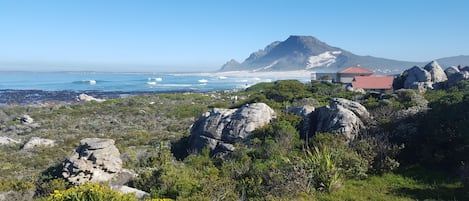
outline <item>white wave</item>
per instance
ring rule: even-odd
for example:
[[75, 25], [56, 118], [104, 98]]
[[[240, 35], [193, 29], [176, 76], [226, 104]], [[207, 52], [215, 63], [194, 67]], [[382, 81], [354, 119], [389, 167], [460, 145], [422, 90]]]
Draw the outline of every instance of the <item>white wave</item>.
[[209, 81], [205, 79], [201, 79], [197, 81], [200, 83], [207, 83]]
[[148, 85], [156, 85], [158, 83], [154, 82], [147, 82]]
[[97, 83], [96, 80], [83, 80], [83, 82], [88, 83], [90, 85], [95, 85]]
[[189, 84], [160, 84], [157, 86], [168, 87], [189, 87], [193, 85]]
[[218, 79], [223, 80], [228, 78], [225, 76], [219, 76]]
[[160, 77], [156, 77], [158, 78], [148, 78], [148, 81], [152, 81], [161, 82], [163, 79]]

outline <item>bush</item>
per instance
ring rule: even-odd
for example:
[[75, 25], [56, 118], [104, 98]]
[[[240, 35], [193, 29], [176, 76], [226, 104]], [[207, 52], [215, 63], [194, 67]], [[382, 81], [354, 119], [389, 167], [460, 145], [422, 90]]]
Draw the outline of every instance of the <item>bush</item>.
[[180, 105], [176, 108], [173, 111], [171, 115], [177, 118], [187, 118], [191, 117], [196, 118], [200, 116], [201, 114], [207, 110], [207, 107], [202, 105], [196, 104], [183, 104], [181, 105]]
[[337, 165], [341, 169], [341, 173], [347, 178], [353, 178], [362, 179], [366, 177], [369, 170], [370, 162], [371, 164], [373, 159], [369, 160], [358, 152], [347, 144], [345, 136], [341, 135], [335, 135], [327, 133], [321, 133], [315, 135], [310, 141], [310, 146], [321, 149], [325, 147], [331, 152], [332, 159]]
[[312, 151], [307, 150], [306, 152], [307, 162], [311, 165], [312, 173], [312, 178], [314, 186], [318, 191], [332, 192], [332, 191], [337, 189], [341, 186], [342, 180], [340, 169], [336, 163], [333, 159], [333, 154], [329, 148], [325, 147], [317, 148], [319, 147], [315, 147]]
[[49, 197], [44, 200], [49, 201], [106, 201], [112, 200], [115, 201], [137, 201], [136, 197], [132, 194], [122, 194], [116, 191], [111, 190], [109, 186], [104, 186], [97, 184], [87, 183], [81, 186], [70, 188], [66, 190], [55, 190]]
[[275, 82], [274, 86], [266, 91], [266, 96], [267, 98], [275, 100], [277, 102], [290, 102], [294, 100], [295, 99], [300, 98], [305, 96], [307, 91], [306, 90], [305, 84], [302, 83], [296, 80], [281, 80]]
[[469, 94], [464, 94], [461, 92], [452, 92], [437, 99], [429, 104], [432, 109], [423, 118], [418, 128], [418, 134], [413, 139], [415, 149], [417, 154], [414, 158], [418, 158], [424, 163], [431, 166], [438, 166], [449, 170], [458, 168], [461, 164], [465, 164], [469, 162], [468, 156], [469, 152], [468, 143], [469, 145], [469, 119], [466, 117], [469, 112]]
[[4, 179], [0, 179], [0, 192], [5, 191], [10, 191], [10, 190], [14, 191], [23, 192], [28, 190], [35, 189], [35, 187], [33, 183], [29, 181], [17, 181]]

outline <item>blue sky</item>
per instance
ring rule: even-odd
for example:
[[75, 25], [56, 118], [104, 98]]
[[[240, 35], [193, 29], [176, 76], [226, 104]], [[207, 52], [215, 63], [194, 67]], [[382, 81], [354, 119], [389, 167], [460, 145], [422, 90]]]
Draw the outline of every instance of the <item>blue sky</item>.
[[241, 62], [252, 53], [277, 40], [283, 41], [290, 35], [308, 35], [313, 36], [333, 46], [339, 47], [359, 55], [369, 55], [393, 59], [412, 61], [426, 61], [448, 56], [469, 55], [469, 1], [461, 0], [369, 0], [330, 0], [326, 1], [306, 0], [200, 0], [194, 1], [164, 0], [0, 0], [0, 70], [64, 70], [133, 71], [210, 71], [219, 69], [225, 62], [233, 58]]

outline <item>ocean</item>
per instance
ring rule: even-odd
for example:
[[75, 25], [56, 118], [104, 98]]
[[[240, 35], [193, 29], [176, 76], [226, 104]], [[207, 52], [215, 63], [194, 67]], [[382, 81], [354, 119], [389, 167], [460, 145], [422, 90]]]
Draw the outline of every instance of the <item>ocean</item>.
[[194, 91], [198, 92], [235, 89], [240, 89], [246, 86], [263, 80], [256, 78], [239, 78], [215, 76], [204, 76], [193, 74], [181, 74], [137, 73], [108, 73], [86, 72], [2, 72], [0, 75], [0, 89], [27, 90], [60, 91], [64, 90], [79, 91], [121, 91], [125, 92], [140, 91], [153, 91], [157, 92], [174, 91]]
[[[69, 96], [71, 92], [78, 93], [85, 93], [94, 94], [98, 96], [104, 96], [124, 94], [158, 93], [171, 92], [201, 92], [235, 90], [242, 90], [254, 84], [261, 82], [270, 82], [281, 79], [298, 79], [307, 83], [309, 76], [298, 77], [297, 75], [291, 76], [282, 73], [272, 74], [240, 73], [234, 74], [212, 73], [120, 73], [98, 72], [0, 72], [0, 103], [11, 102], [22, 102], [23, 96], [34, 97], [40, 100], [49, 97], [53, 94], [53, 97], [61, 97], [56, 93], [60, 92], [66, 94], [62, 96]], [[34, 99], [26, 103], [37, 101]]]

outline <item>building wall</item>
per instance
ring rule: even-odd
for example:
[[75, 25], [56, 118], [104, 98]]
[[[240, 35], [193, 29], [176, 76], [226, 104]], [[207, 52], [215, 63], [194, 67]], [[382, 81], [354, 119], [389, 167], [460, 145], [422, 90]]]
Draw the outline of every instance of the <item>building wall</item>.
[[348, 74], [341, 74], [339, 80], [340, 83], [352, 83], [355, 76], [356, 75]]
[[332, 78], [332, 82], [337, 82], [338, 80], [338, 74], [336, 73], [315, 73], [315, 75], [314, 79], [313, 78], [313, 74], [312, 76], [312, 80], [316, 80], [321, 80], [321, 78], [328, 76]]

